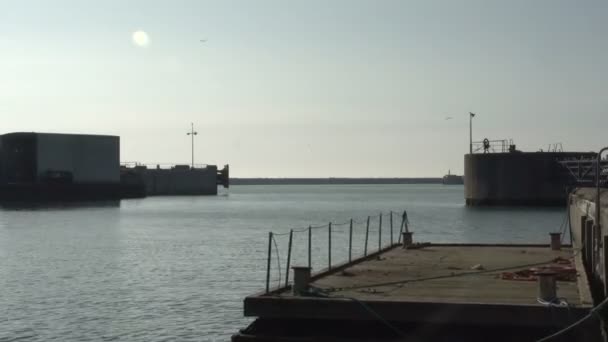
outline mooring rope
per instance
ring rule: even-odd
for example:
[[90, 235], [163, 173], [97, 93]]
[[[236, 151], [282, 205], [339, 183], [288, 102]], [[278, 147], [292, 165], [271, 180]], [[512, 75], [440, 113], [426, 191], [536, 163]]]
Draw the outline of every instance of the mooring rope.
[[536, 342], [545, 342], [550, 341], [561, 336], [583, 324], [588, 320], [595, 317], [601, 321], [602, 319], [600, 312], [608, 303], [608, 298], [606, 298], [596, 306], [590, 310], [588, 314], [582, 318], [568, 326], [550, 335], [540, 339]]

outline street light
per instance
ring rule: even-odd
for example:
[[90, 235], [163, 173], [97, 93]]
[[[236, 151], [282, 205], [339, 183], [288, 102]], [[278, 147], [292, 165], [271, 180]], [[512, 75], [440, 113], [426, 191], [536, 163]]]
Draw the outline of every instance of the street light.
[[191, 131], [186, 134], [190, 136], [191, 136], [191, 168], [194, 169], [194, 136], [198, 134], [198, 132], [194, 131], [193, 123], [191, 123]]
[[474, 153], [473, 152], [472, 132], [472, 120], [475, 115], [475, 113], [469, 112], [470, 116], [470, 154]]

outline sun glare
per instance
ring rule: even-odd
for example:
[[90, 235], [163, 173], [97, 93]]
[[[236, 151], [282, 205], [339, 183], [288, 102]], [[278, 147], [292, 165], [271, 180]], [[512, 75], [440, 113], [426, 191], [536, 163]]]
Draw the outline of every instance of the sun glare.
[[150, 40], [148, 34], [142, 30], [138, 30], [138, 31], [133, 32], [132, 37], [134, 44], [140, 47], [145, 47], [149, 44]]

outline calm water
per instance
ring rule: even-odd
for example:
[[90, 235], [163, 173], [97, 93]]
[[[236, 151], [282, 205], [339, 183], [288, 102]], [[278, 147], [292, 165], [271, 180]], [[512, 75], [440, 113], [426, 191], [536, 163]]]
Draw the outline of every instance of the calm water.
[[[353, 217], [360, 223], [368, 215], [407, 209], [416, 241], [449, 242], [548, 242], [547, 232], [558, 230], [565, 213], [560, 209], [467, 208], [463, 205], [463, 186], [420, 185], [276, 186], [234, 186], [227, 195], [212, 197], [159, 197], [93, 206], [38, 208], [0, 208], [0, 341], [227, 341], [230, 335], [249, 322], [242, 318], [242, 297], [264, 288], [268, 231], [286, 232], [290, 229], [334, 221], [339, 223]], [[320, 228], [313, 233], [314, 266], [317, 270], [326, 264], [328, 231]], [[333, 261], [346, 259], [348, 226], [336, 225], [332, 229]], [[294, 235], [294, 264], [306, 264], [305, 232]], [[365, 224], [359, 223], [354, 226], [353, 244], [356, 254], [363, 251]], [[278, 236], [276, 240], [280, 265], [285, 268], [286, 236]], [[369, 248], [378, 248], [378, 217], [372, 219]], [[384, 216], [382, 244], [390, 241], [389, 219]], [[273, 285], [278, 279], [276, 251], [273, 246]], [[399, 228], [395, 215], [394, 231]]]

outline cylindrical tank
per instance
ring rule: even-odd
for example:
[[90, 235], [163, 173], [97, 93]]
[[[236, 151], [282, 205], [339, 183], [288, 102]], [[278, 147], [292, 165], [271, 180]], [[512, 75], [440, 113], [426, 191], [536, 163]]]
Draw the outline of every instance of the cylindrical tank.
[[465, 197], [467, 205], [566, 205], [568, 187], [573, 181], [568, 171], [557, 162], [561, 160], [581, 157], [588, 158], [593, 157], [594, 153], [570, 152], [517, 152], [468, 154], [464, 157], [465, 171]]

